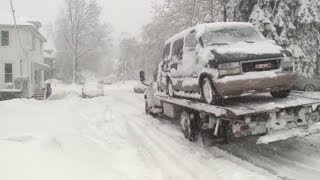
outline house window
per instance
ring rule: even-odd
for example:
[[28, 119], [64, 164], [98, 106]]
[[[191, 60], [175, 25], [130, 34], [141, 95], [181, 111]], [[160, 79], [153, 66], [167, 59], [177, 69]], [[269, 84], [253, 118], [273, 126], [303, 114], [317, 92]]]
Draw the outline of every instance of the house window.
[[13, 68], [12, 64], [8, 63], [6, 63], [5, 66], [5, 83], [12, 83], [13, 81], [13, 74], [12, 72]]
[[9, 46], [9, 31], [1, 31], [1, 46]]

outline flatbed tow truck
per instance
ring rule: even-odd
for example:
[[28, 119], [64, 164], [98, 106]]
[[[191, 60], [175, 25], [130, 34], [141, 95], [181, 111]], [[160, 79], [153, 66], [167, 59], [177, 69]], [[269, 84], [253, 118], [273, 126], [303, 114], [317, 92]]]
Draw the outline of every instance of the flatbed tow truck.
[[210, 105], [194, 99], [181, 99], [177, 97], [168, 97], [165, 93], [159, 92], [155, 88], [150, 86], [145, 93], [145, 101], [146, 113], [155, 116], [160, 116], [175, 120], [179, 120], [181, 125], [182, 131], [187, 139], [191, 141], [197, 141], [200, 133], [203, 142], [205, 146], [210, 146], [228, 143], [231, 138], [237, 138], [254, 135], [262, 135], [271, 134], [278, 131], [288, 130], [302, 127], [307, 128], [320, 121], [320, 92], [304, 92], [294, 91], [288, 98], [278, 99], [272, 97], [268, 94], [263, 94], [243, 97], [231, 99], [227, 99], [221, 106]]

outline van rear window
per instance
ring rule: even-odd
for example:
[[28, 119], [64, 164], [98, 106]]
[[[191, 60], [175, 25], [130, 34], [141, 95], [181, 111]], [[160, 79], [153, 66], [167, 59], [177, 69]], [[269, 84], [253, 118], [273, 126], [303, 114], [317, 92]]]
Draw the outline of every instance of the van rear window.
[[164, 59], [168, 57], [170, 53], [171, 45], [171, 43], [169, 43], [165, 45], [163, 52], [162, 58]]
[[184, 41], [182, 37], [181, 39], [177, 40], [173, 43], [172, 54], [174, 56], [179, 58], [177, 59], [182, 59], [183, 55], [183, 51]]

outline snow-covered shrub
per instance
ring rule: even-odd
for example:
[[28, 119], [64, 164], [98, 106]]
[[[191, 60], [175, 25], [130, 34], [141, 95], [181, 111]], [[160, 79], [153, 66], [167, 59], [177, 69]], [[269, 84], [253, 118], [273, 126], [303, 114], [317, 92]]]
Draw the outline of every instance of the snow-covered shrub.
[[320, 61], [319, 57], [320, 49], [320, 25], [319, 21], [320, 11], [320, 0], [263, 0], [256, 4], [250, 16], [250, 20], [255, 26], [258, 29], [268, 38], [273, 39], [280, 45], [292, 51], [295, 59], [296, 67], [296, 71], [307, 76], [312, 76], [315, 74], [320, 73], [319, 65]]

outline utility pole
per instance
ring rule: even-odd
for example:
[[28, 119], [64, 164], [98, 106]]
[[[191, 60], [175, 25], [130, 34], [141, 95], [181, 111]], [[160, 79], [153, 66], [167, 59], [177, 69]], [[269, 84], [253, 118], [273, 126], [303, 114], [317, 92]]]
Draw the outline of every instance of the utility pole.
[[16, 34], [18, 38], [18, 40], [21, 50], [20, 68], [20, 75], [22, 78], [22, 62], [24, 58], [24, 53], [25, 53], [24, 49], [22, 45], [21, 39], [18, 31], [16, 19], [15, 15], [15, 11], [13, 5], [13, 1], [11, 0], [9, 0], [12, 14], [15, 26]]

